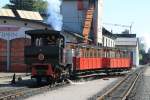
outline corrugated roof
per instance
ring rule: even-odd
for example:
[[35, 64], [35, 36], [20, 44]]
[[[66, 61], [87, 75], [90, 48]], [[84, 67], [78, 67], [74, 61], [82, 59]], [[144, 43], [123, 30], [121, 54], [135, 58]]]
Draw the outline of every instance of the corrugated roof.
[[113, 39], [116, 39], [117, 38], [113, 33], [108, 31], [108, 30], [103, 27], [102, 29], [102, 33], [103, 35]]
[[117, 38], [116, 41], [116, 45], [122, 45], [135, 46], [137, 45], [138, 39], [136, 38]]
[[4, 9], [1, 8], [0, 11], [0, 17], [8, 17], [12, 18], [10, 17], [15, 18], [25, 19], [39, 21], [43, 21], [43, 19], [39, 13], [40, 12], [28, 11], [22, 10], [18, 10]]
[[15, 15], [11, 9], [0, 9], [0, 16], [13, 17], [15, 17]]
[[136, 34], [113, 34], [118, 37], [122, 37], [135, 38], [136, 36]]
[[17, 10], [18, 15], [19, 13], [20, 18], [33, 20], [37, 20], [42, 21], [43, 19], [41, 16], [38, 12], [28, 11], [21, 10]]

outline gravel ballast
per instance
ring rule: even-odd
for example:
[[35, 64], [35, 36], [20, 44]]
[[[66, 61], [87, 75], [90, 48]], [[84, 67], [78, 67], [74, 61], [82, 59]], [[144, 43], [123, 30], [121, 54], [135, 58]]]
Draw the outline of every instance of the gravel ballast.
[[43, 100], [41, 99], [46, 100], [86, 100], [96, 94], [101, 91], [113, 82], [117, 80], [119, 78], [110, 78], [106, 79], [101, 79], [89, 81], [83, 82], [71, 82], [71, 85], [66, 87], [60, 88], [56, 90], [51, 91], [41, 94], [25, 99], [28, 100]]

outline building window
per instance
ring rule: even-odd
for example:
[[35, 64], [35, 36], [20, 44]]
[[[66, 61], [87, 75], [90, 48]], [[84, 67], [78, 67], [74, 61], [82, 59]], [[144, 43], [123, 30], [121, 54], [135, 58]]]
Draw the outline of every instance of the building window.
[[103, 43], [102, 43], [104, 47], [104, 36], [102, 40]]

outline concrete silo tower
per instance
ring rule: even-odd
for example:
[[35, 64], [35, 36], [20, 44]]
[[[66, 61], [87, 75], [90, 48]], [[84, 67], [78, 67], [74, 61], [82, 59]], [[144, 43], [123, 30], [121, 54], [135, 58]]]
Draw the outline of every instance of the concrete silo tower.
[[97, 45], [101, 45], [102, 43], [102, 16], [103, 4], [103, 0], [63, 0], [61, 12], [63, 16], [63, 29], [66, 30], [82, 34], [84, 36], [85, 40], [85, 43], [87, 38], [90, 38], [94, 40], [93, 42]]

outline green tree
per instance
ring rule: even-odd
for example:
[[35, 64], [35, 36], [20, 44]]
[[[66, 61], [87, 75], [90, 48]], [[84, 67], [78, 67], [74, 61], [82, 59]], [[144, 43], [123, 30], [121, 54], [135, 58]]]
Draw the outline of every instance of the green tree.
[[17, 9], [22, 10], [35, 11], [39, 11], [41, 13], [45, 12], [47, 8], [48, 3], [46, 2], [48, 1], [42, 0], [10, 0], [10, 4], [6, 4], [4, 7], [4, 8]]
[[10, 4], [7, 4], [10, 9], [14, 9], [25, 10], [32, 10], [33, 8], [33, 6], [34, 0], [9, 0], [10, 2]]
[[9, 4], [6, 4], [6, 5], [1, 8], [9, 8]]
[[46, 13], [46, 11], [48, 6], [48, 2], [43, 0], [34, 0], [33, 9], [35, 11], [37, 11], [41, 13]]
[[143, 41], [144, 41], [143, 38], [139, 38], [139, 52], [140, 58], [139, 56], [140, 60], [140, 64], [146, 64], [147, 62], [148, 57], [145, 50], [146, 47]]
[[141, 37], [140, 39], [139, 37], [139, 50], [145, 52], [146, 47], [144, 41], [145, 40]]

